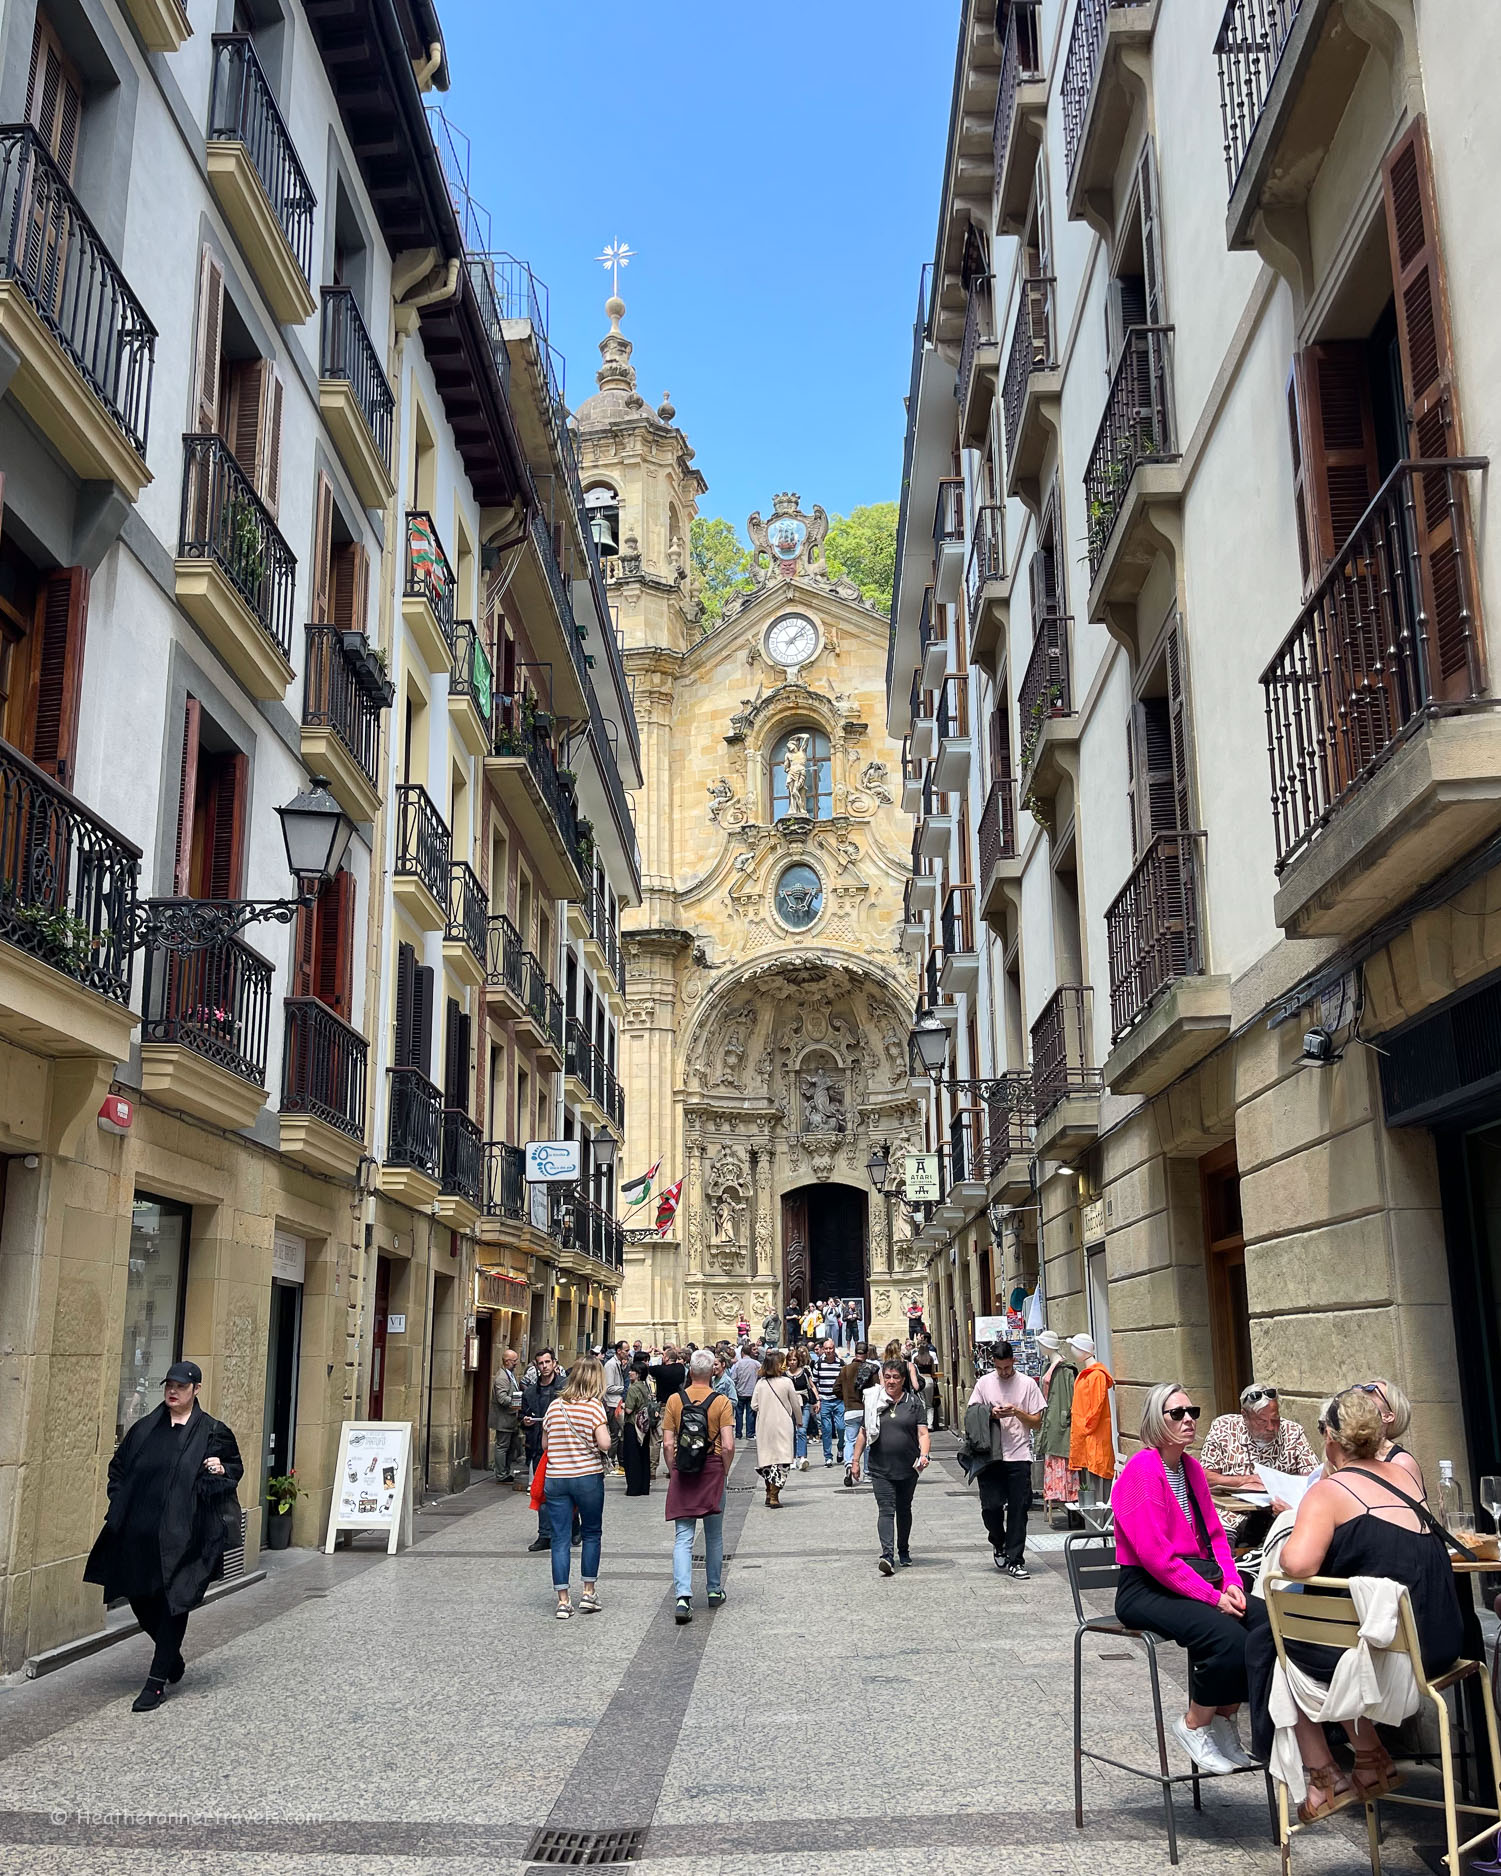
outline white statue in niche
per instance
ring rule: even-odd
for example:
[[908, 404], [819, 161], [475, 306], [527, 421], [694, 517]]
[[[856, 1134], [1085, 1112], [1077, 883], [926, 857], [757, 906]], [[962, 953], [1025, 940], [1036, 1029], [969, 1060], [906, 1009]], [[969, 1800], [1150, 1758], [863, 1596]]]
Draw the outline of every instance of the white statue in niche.
[[822, 1066], [801, 1077], [802, 1131], [806, 1133], [843, 1133], [846, 1127], [845, 1098], [843, 1083]]
[[806, 817], [810, 777], [809, 739], [807, 735], [796, 735], [789, 739], [784, 755], [784, 772], [786, 784], [788, 817]]
[[713, 1237], [716, 1245], [731, 1246], [738, 1244], [741, 1240], [740, 1226], [743, 1206], [737, 1194], [731, 1190], [719, 1199], [714, 1207]]

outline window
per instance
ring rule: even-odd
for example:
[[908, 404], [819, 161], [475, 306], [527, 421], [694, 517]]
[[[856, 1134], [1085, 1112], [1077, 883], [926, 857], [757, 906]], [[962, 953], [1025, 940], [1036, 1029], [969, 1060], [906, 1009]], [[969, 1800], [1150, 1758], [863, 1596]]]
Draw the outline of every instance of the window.
[[1165, 322], [1153, 144], [1149, 139], [1144, 146], [1138, 164], [1131, 203], [1124, 217], [1122, 231], [1112, 263], [1106, 298], [1107, 360], [1112, 378], [1120, 361], [1128, 333], [1135, 328], [1160, 326]]
[[456, 999], [449, 997], [446, 1004], [444, 1076], [444, 1104], [446, 1108], [467, 1114], [470, 1106], [469, 1076], [471, 1019]]
[[1064, 616], [1066, 610], [1057, 490], [1056, 482], [1051, 488], [1038, 529], [1038, 544], [1029, 562], [1028, 577], [1032, 628], [1035, 636], [1046, 618]]
[[343, 868], [333, 879], [323, 882], [314, 905], [300, 908], [297, 918], [292, 979], [294, 997], [312, 997], [321, 1001], [345, 1022], [351, 1021], [355, 888], [354, 877]]
[[772, 820], [777, 821], [792, 816], [819, 820], [833, 817], [832, 769], [827, 735], [807, 725], [786, 732], [771, 748]]
[[1142, 854], [1157, 836], [1189, 831], [1193, 826], [1182, 643], [1176, 619], [1167, 631], [1161, 649], [1144, 678], [1133, 706], [1128, 738], [1129, 793], [1132, 811], [1133, 856]]
[[598, 484], [585, 489], [584, 496], [586, 521], [602, 559], [618, 555], [620, 538], [620, 504], [617, 492], [607, 484]]
[[82, 567], [42, 573], [14, 543], [0, 536], [0, 736], [66, 786], [73, 787], [90, 576]]
[[330, 478], [319, 472], [315, 502], [313, 557], [313, 624], [331, 624], [341, 631], [366, 632], [369, 612], [369, 554], [363, 545], [357, 541], [337, 506]]
[[279, 510], [284, 386], [273, 362], [258, 355], [254, 339], [226, 293], [223, 265], [207, 246], [201, 254], [191, 421], [196, 435], [219, 434], [274, 520]]
[[198, 699], [190, 696], [185, 699], [173, 887], [174, 896], [224, 900], [240, 897], [244, 863], [244, 836], [249, 780], [249, 760], [204, 712]]
[[395, 1067], [416, 1069], [426, 1078], [431, 1078], [432, 1024], [434, 1005], [434, 972], [431, 966], [419, 965], [414, 947], [402, 941], [397, 947], [395, 1031], [392, 1060]]
[[191, 1213], [189, 1207], [137, 1192], [133, 1202], [115, 1433], [117, 1442], [131, 1425], [157, 1407], [166, 1370], [180, 1357]]

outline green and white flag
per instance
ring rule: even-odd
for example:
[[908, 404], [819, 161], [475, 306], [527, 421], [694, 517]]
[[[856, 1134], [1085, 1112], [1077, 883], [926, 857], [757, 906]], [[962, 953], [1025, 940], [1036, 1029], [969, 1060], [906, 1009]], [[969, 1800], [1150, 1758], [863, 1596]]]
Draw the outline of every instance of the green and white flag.
[[644, 1174], [624, 1183], [621, 1188], [621, 1195], [632, 1209], [644, 1203], [651, 1195], [653, 1182], [660, 1168], [660, 1158]]

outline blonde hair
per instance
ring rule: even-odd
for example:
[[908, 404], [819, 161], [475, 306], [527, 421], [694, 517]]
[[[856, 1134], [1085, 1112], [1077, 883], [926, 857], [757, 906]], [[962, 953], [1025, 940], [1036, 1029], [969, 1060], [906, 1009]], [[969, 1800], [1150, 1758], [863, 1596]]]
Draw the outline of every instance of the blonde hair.
[[598, 1359], [587, 1354], [578, 1358], [569, 1369], [566, 1382], [559, 1398], [568, 1403], [602, 1399], [605, 1389], [603, 1363]]
[[1412, 1409], [1410, 1399], [1401, 1388], [1389, 1381], [1378, 1377], [1372, 1384], [1381, 1390], [1377, 1403], [1384, 1399], [1387, 1419], [1385, 1426], [1386, 1437], [1394, 1441], [1400, 1439], [1408, 1430], [1411, 1423]]
[[902, 1361], [902, 1343], [894, 1337], [886, 1344], [883, 1355], [883, 1361], [893, 1360]]
[[1176, 1381], [1155, 1386], [1146, 1397], [1140, 1425], [1140, 1437], [1143, 1445], [1159, 1450], [1167, 1443], [1168, 1425], [1165, 1414], [1168, 1401], [1177, 1393], [1190, 1398], [1188, 1389]]
[[1328, 1437], [1354, 1460], [1369, 1460], [1375, 1457], [1385, 1440], [1386, 1431], [1376, 1397], [1358, 1388], [1350, 1388], [1337, 1395], [1329, 1402], [1324, 1418]]

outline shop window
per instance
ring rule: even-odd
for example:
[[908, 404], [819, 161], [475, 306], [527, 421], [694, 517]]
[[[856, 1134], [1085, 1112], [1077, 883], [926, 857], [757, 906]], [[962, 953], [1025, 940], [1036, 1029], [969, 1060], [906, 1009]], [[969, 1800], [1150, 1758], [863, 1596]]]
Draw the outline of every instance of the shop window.
[[225, 900], [240, 897], [243, 876], [245, 828], [249, 780], [249, 761], [203, 710], [199, 700], [189, 695], [185, 700], [173, 889], [175, 896]]
[[828, 736], [810, 726], [800, 726], [786, 732], [773, 745], [770, 757], [773, 822], [793, 816], [825, 821], [833, 816], [832, 769]]
[[191, 1216], [190, 1207], [137, 1192], [133, 1205], [115, 1432], [116, 1439], [158, 1404], [167, 1369], [180, 1357]]

